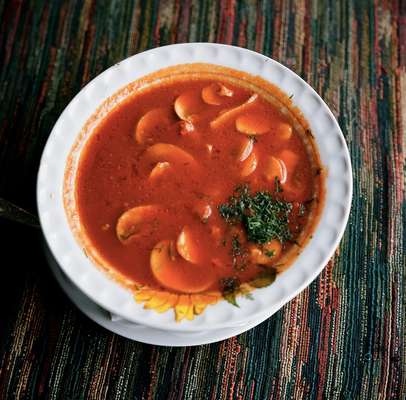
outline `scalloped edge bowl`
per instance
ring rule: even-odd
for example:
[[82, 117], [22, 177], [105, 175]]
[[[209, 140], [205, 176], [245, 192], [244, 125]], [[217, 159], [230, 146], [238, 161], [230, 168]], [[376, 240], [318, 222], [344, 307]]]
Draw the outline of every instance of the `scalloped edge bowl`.
[[[78, 93], [63, 111], [52, 130], [42, 155], [37, 180], [37, 203], [41, 226], [49, 247], [62, 270], [77, 287], [101, 307], [132, 322], [160, 329], [175, 331], [203, 331], [244, 325], [249, 321], [258, 320], [258, 323], [270, 316], [304, 289], [317, 277], [333, 254], [344, 232], [350, 211], [352, 195], [352, 175], [350, 158], [343, 134], [331, 111], [316, 92], [296, 74], [279, 63], [261, 54], [242, 48], [227, 45], [204, 43], [190, 43], [171, 45], [153, 49], [128, 58], [106, 70], [95, 78]], [[325, 204], [312, 238], [292, 265], [278, 276], [274, 283], [266, 288], [253, 291], [253, 300], [239, 298], [240, 309], [224, 301], [208, 307], [203, 314], [190, 321], [175, 322], [173, 310], [160, 314], [152, 310], [145, 310], [142, 304], [137, 304], [131, 292], [111, 279], [87, 258], [75, 239], [70, 229], [63, 204], [63, 186], [66, 161], [73, 145], [83, 126], [100, 104], [117, 91], [135, 80], [160, 69], [174, 65], [200, 62], [219, 65], [257, 75], [277, 86], [286, 93], [293, 94], [293, 105], [298, 107], [308, 121], [318, 147], [321, 161], [327, 171]]]

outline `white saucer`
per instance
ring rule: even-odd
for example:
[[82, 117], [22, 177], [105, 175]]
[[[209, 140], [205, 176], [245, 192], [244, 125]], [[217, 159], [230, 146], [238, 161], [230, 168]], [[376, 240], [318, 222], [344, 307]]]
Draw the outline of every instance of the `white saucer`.
[[188, 346], [201, 345], [220, 341], [240, 334], [252, 328], [262, 322], [266, 317], [259, 321], [257, 320], [242, 326], [224, 329], [214, 330], [199, 332], [187, 332], [165, 331], [133, 323], [123, 319], [113, 321], [110, 313], [93, 302], [76, 287], [62, 271], [45, 243], [44, 244], [45, 254], [49, 265], [56, 279], [66, 294], [71, 300], [85, 315], [98, 324], [110, 331], [127, 338], [148, 344], [166, 346]]

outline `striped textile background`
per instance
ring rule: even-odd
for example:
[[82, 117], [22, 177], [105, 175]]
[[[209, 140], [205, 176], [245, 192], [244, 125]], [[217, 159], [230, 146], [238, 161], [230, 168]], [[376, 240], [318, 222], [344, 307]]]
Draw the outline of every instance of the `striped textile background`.
[[0, 399], [7, 399], [268, 399], [401, 399], [406, 397], [405, 301], [406, 245], [405, 235], [406, 47], [406, 1], [339, 1], [333, 0], [225, 1], [139, 1], [135, 0], [87, 1], [30, 1], [0, 0], [0, 196], [35, 213], [35, 179], [41, 151], [58, 115], [81, 87], [106, 68], [128, 56], [152, 47], [178, 42], [206, 41], [234, 44], [256, 50], [281, 62], [299, 74], [321, 94], [338, 119], [350, 149], [354, 172], [354, 196], [349, 225], [338, 250], [319, 278], [275, 315], [251, 331], [220, 343], [192, 348], [163, 348], [140, 344], [109, 333], [83, 316], [62, 293], [52, 277], [42, 254], [39, 231], [2, 220], [0, 226], [2, 260], [0, 270]]

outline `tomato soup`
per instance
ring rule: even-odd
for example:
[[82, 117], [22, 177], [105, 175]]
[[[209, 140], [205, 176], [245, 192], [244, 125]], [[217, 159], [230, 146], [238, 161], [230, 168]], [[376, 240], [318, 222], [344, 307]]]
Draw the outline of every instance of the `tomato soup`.
[[210, 67], [192, 65], [153, 76], [135, 89], [100, 119], [83, 145], [75, 176], [75, 203], [82, 236], [100, 264], [128, 282], [175, 294], [191, 294], [218, 291], [226, 298], [244, 283], [252, 283], [253, 288], [270, 284], [275, 274], [288, 267], [310, 239], [322, 207], [323, 189], [323, 170], [310, 132], [306, 123], [287, 96], [268, 83], [235, 71], [218, 68], [217, 73]]

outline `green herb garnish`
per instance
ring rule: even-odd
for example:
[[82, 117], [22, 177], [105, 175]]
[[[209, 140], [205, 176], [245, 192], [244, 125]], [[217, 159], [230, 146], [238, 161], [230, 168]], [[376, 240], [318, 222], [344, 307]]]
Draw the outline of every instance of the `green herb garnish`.
[[256, 288], [261, 288], [266, 287], [273, 283], [276, 277], [276, 272], [273, 268], [268, 268], [258, 274], [253, 280], [249, 282], [250, 285]]
[[240, 286], [240, 282], [238, 278], [236, 277], [229, 277], [225, 278], [220, 279], [220, 283], [222, 290], [223, 293], [232, 292], [236, 291]]
[[247, 265], [246, 259], [247, 253], [247, 249], [241, 245], [239, 234], [233, 236], [231, 243], [231, 252], [234, 270], [235, 269], [239, 271], [244, 271]]
[[222, 278], [220, 281], [220, 285], [223, 297], [227, 301], [233, 305], [237, 307], [239, 307], [239, 306], [236, 300], [236, 296], [240, 287], [240, 280], [236, 277], [230, 277], [228, 278]]
[[[234, 306], [239, 307], [236, 297], [240, 295], [250, 300], [254, 300], [252, 295], [246, 288], [242, 288], [240, 280], [236, 277], [229, 277], [227, 278], [223, 278], [219, 281], [223, 297], [227, 301]], [[272, 284], [276, 277], [276, 271], [272, 268], [265, 268], [252, 280], [247, 283], [252, 288], [263, 288], [268, 286]]]
[[268, 250], [264, 253], [267, 257], [271, 258], [274, 257], [275, 253], [275, 251], [273, 250]]
[[278, 193], [282, 193], [283, 191], [283, 190], [280, 183], [279, 179], [276, 175], [275, 178], [275, 192]]
[[238, 235], [234, 235], [232, 239], [232, 253], [235, 257], [236, 256], [242, 255], [242, 250], [240, 241]]
[[247, 292], [249, 293], [244, 293], [243, 295], [246, 299], [253, 300], [254, 298], [251, 293]]
[[305, 208], [304, 204], [300, 204], [299, 206], [298, 215], [301, 217], [303, 217], [305, 213]]
[[292, 208], [292, 204], [275, 198], [268, 192], [260, 191], [252, 195], [247, 185], [236, 188], [234, 195], [230, 197], [228, 203], [223, 204], [218, 207], [220, 215], [230, 224], [241, 223], [246, 231], [248, 240], [256, 243], [263, 244], [277, 238], [282, 243], [291, 239], [292, 236], [290, 231], [288, 218]]

